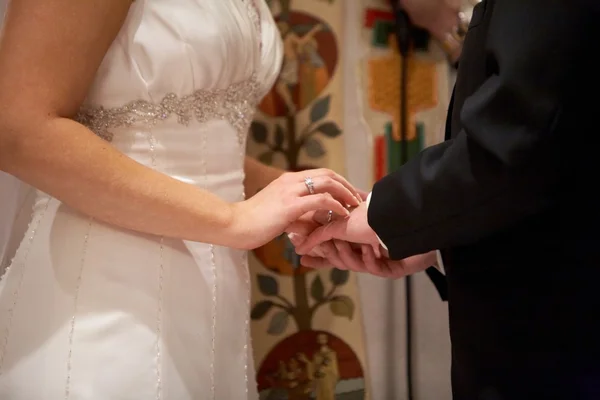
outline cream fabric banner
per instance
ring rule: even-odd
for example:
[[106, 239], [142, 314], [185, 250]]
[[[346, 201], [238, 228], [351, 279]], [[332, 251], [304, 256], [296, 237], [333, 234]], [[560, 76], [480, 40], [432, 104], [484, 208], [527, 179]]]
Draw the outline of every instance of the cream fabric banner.
[[[367, 369], [363, 335], [362, 315], [355, 276], [345, 271], [316, 271], [297, 267], [298, 260], [287, 237], [283, 236], [250, 254], [253, 289], [252, 330], [259, 388], [262, 399], [362, 400], [367, 398]], [[260, 105], [260, 112], [252, 127], [248, 151], [265, 163], [296, 171], [323, 166], [345, 173], [345, 155], [342, 130], [343, 112], [343, 65], [340, 53], [343, 47], [343, 0], [274, 0], [269, 2], [280, 29], [285, 46], [285, 57], [279, 81]]]
[[[393, 18], [386, 0], [357, 0], [345, 2], [344, 17], [344, 79], [345, 109], [344, 117], [345, 133], [345, 149], [348, 161], [348, 177], [352, 183], [366, 189], [371, 188], [375, 180], [375, 164], [383, 160], [376, 160], [376, 145], [397, 116], [392, 113], [400, 109], [392, 92], [377, 104], [377, 96], [389, 89], [398, 90], [400, 72], [397, 52], [392, 43], [382, 44], [385, 25]], [[406, 342], [406, 303], [405, 280], [390, 281], [367, 275], [358, 277], [364, 317], [366, 344], [371, 381], [371, 398], [376, 400], [407, 399]], [[447, 303], [442, 301], [428, 277], [423, 273], [412, 277], [412, 302], [413, 325], [412, 334], [413, 400], [450, 400], [450, 344], [448, 332]], [[428, 51], [418, 53], [413, 61], [417, 65], [409, 76], [409, 86], [413, 87], [412, 95], [417, 103], [413, 121], [422, 124], [424, 132], [424, 147], [443, 141], [443, 130], [449, 98], [450, 81], [448, 64], [443, 53], [434, 43]]]

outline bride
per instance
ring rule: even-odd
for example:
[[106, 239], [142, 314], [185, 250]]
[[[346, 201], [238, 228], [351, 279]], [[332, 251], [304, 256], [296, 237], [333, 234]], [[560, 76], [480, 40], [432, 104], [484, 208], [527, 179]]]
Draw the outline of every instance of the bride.
[[14, 400], [48, 399], [126, 400], [240, 400], [257, 398], [249, 333], [250, 284], [245, 252], [281, 235], [295, 220], [311, 220], [316, 210], [330, 210], [339, 215], [347, 214], [346, 205], [358, 205], [358, 193], [342, 178], [327, 169], [285, 174], [244, 157], [247, 131], [257, 104], [275, 81], [282, 58], [281, 40], [264, 0], [13, 0], [7, 7], [0, 45], [0, 169], [37, 189], [31, 222], [0, 285], [0, 398]]

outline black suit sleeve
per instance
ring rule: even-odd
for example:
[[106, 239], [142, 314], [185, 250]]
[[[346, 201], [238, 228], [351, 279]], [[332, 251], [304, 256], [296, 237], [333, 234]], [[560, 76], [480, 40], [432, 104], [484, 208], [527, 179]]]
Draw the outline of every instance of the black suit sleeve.
[[593, 0], [497, 0], [493, 6], [486, 38], [485, 50], [481, 48], [481, 56], [486, 58], [487, 78], [473, 94], [465, 99], [460, 115], [461, 130], [453, 139], [425, 150], [398, 170], [375, 184], [368, 213], [369, 223], [389, 249], [391, 258], [397, 259], [431, 250], [469, 244], [510, 226], [531, 215], [544, 211], [556, 203], [562, 186], [570, 172], [560, 140], [564, 130], [563, 113], [566, 102], [574, 99], [573, 77], [582, 73], [582, 63], [592, 63], [584, 58], [580, 48], [595, 41], [589, 36], [597, 33], [598, 7]]

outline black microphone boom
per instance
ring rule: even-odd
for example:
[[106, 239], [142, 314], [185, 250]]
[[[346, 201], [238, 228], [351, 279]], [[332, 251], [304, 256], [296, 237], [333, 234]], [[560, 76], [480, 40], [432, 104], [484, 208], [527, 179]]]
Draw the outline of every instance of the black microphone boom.
[[[398, 50], [401, 56], [401, 75], [399, 91], [400, 93], [400, 111], [401, 165], [408, 161], [408, 144], [407, 140], [408, 128], [408, 92], [407, 88], [408, 80], [408, 60], [411, 47], [411, 22], [409, 16], [399, 3], [399, 0], [392, 0], [392, 6], [395, 19], [395, 31]], [[405, 279], [406, 326], [406, 356], [407, 400], [414, 400], [413, 392], [412, 349], [412, 332], [413, 328], [412, 307], [412, 277], [408, 275]]]

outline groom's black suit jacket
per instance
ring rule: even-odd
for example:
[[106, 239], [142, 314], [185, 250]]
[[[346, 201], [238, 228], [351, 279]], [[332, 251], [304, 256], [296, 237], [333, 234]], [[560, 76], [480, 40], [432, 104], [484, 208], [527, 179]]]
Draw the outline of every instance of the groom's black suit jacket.
[[600, 199], [597, 194], [600, 134], [600, 67], [595, 61], [600, 41], [600, 2], [596, 0], [485, 0], [476, 6], [465, 42], [446, 128], [446, 142], [427, 149], [396, 172], [379, 181], [374, 187], [369, 210], [369, 223], [388, 247], [392, 258], [396, 259], [440, 248], [448, 281], [454, 400], [600, 399]]

